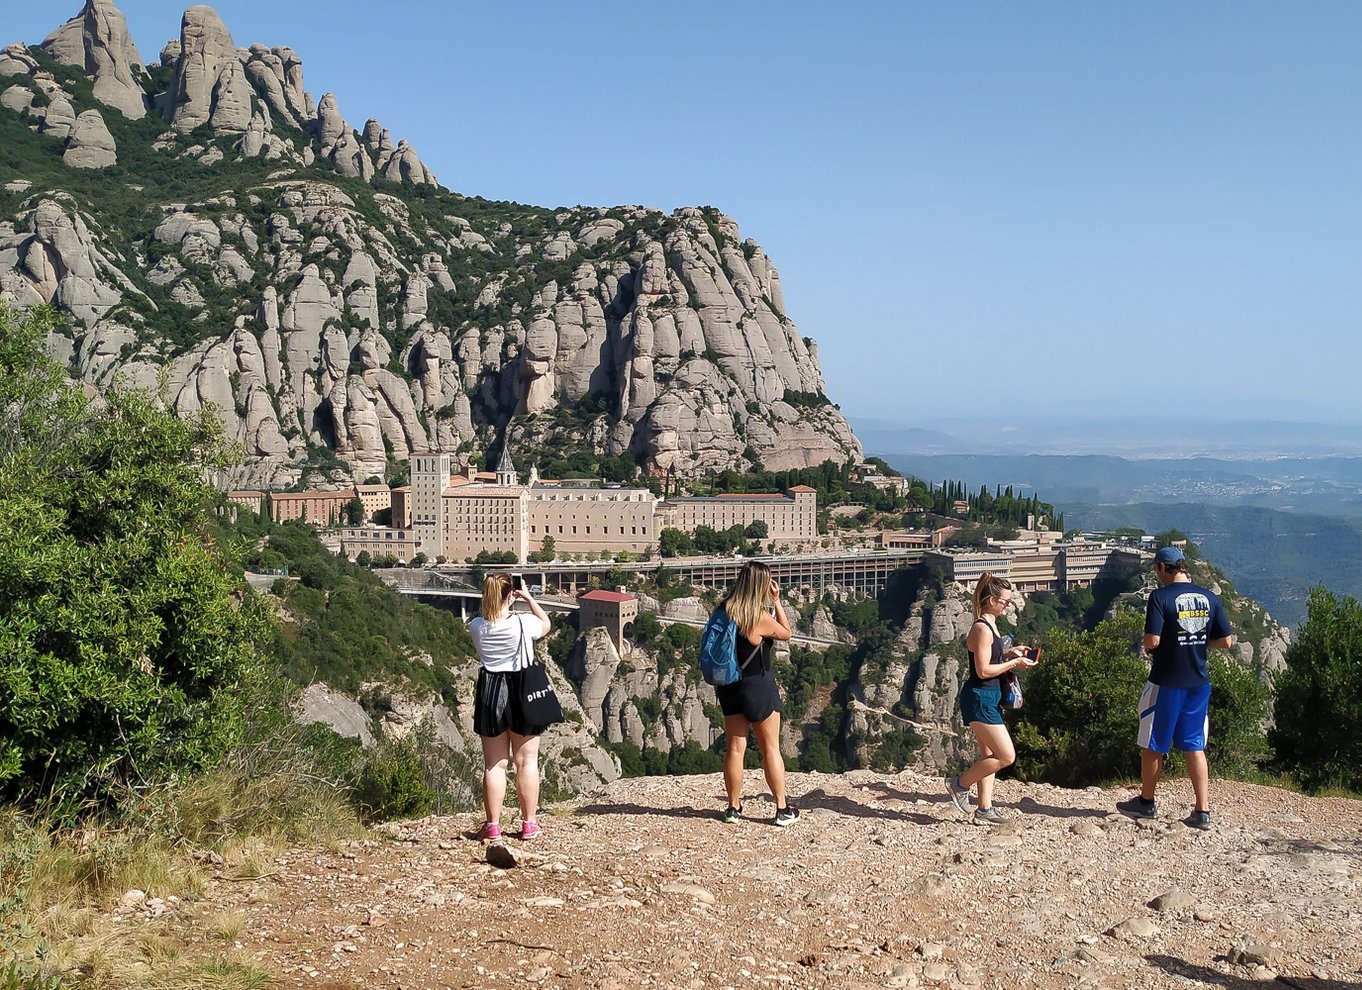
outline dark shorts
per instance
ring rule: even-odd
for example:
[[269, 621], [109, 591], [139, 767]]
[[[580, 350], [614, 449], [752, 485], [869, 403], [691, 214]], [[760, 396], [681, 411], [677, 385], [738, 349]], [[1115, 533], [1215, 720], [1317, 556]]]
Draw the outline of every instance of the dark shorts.
[[508, 731], [524, 736], [541, 735], [548, 726], [530, 724], [525, 721], [518, 704], [520, 681], [520, 671], [490, 672], [481, 667], [476, 683], [474, 706], [474, 732], [481, 737], [496, 737]]
[[972, 722], [996, 725], [1005, 725], [1002, 710], [1002, 690], [997, 680], [981, 685], [973, 685], [968, 682], [962, 686], [960, 696], [960, 706], [963, 720], [967, 726]]
[[716, 695], [723, 714], [727, 717], [741, 715], [750, 723], [757, 723], [781, 711], [781, 703], [773, 669], [766, 669], [762, 673], [742, 679], [731, 685], [716, 686]]

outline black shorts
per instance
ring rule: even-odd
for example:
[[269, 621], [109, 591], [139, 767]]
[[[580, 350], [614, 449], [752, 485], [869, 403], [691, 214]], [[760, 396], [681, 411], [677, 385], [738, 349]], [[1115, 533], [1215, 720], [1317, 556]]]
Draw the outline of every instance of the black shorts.
[[474, 704], [474, 731], [478, 736], [493, 738], [509, 731], [522, 736], [533, 736], [542, 734], [548, 726], [530, 724], [525, 721], [519, 705], [521, 675], [519, 671], [493, 672], [480, 668], [476, 684]]
[[757, 723], [782, 710], [779, 692], [773, 669], [767, 668], [759, 674], [743, 678], [731, 685], [716, 686], [716, 695], [723, 714], [727, 717], [741, 715], [750, 723]]

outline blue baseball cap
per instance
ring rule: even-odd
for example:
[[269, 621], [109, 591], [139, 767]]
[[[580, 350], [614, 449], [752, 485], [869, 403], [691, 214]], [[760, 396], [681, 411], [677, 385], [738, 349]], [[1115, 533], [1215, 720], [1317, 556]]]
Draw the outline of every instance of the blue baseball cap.
[[1159, 549], [1155, 555], [1155, 561], [1166, 566], [1175, 565], [1182, 562], [1185, 558], [1183, 552], [1177, 548], [1172, 546], [1166, 546]]

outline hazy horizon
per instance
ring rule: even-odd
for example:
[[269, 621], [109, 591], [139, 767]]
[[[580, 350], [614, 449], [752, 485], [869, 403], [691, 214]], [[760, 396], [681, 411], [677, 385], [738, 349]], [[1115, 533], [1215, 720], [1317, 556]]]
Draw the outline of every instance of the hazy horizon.
[[1242, 419], [1152, 414], [1079, 418], [1053, 415], [1012, 415], [1000, 413], [998, 417], [930, 416], [911, 422], [846, 414], [868, 454], [988, 454], [1105, 455], [1136, 459], [1216, 457], [1232, 460], [1295, 458], [1362, 457], [1362, 420], [1312, 421], [1277, 419]]

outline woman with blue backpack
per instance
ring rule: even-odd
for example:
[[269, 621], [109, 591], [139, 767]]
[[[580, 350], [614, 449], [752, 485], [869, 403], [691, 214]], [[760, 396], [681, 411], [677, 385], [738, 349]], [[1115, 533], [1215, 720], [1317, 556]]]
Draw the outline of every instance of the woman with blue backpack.
[[776, 808], [773, 824], [786, 827], [799, 820], [799, 811], [788, 801], [785, 789], [785, 770], [780, 748], [781, 702], [770, 655], [775, 641], [789, 641], [793, 632], [780, 598], [780, 589], [765, 564], [751, 560], [743, 566], [736, 581], [711, 618], [702, 647], [702, 667], [706, 653], [718, 653], [712, 644], [722, 644], [726, 671], [713, 679], [707, 668], [705, 678], [715, 685], [718, 701], [724, 715], [727, 746], [723, 772], [728, 804], [723, 816], [724, 823], [735, 824], [741, 820], [744, 759], [750, 731], [762, 755], [765, 777]]

